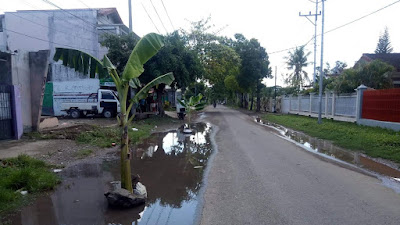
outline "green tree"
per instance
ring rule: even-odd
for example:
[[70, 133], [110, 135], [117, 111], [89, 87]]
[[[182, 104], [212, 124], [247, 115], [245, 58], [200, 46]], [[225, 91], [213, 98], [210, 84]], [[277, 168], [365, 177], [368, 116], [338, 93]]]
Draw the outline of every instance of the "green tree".
[[386, 63], [379, 60], [375, 60], [371, 62], [363, 65], [356, 69], [345, 69], [341, 75], [334, 78], [332, 82], [327, 85], [327, 88], [335, 91], [338, 93], [349, 93], [353, 92], [359, 85], [363, 84], [369, 87], [376, 89], [383, 89], [392, 88], [393, 86], [391, 78], [391, 74], [395, 69], [394, 67]]
[[307, 72], [303, 70], [303, 68], [308, 66], [308, 61], [307, 57], [312, 53], [310, 52], [305, 53], [305, 46], [299, 46], [301, 47], [296, 47], [294, 51], [290, 51], [288, 52], [289, 56], [284, 58], [288, 61], [286, 62], [287, 66], [287, 69], [292, 70], [293, 70], [293, 72], [289, 74], [285, 81], [288, 84], [298, 89], [298, 92], [304, 85], [304, 80], [309, 81], [308, 74]]
[[385, 27], [384, 33], [380, 35], [375, 52], [376, 54], [380, 54], [390, 53], [394, 50], [393, 49], [391, 46], [390, 38], [389, 37], [388, 29], [389, 28]]
[[233, 75], [230, 75], [225, 78], [224, 83], [226, 88], [229, 93], [228, 98], [230, 99], [228, 100], [233, 100], [235, 105], [238, 105], [239, 102], [237, 102], [237, 95], [238, 93], [242, 93], [244, 92], [241, 88], [237, 80], [237, 77]]
[[211, 43], [207, 52], [207, 57], [204, 62], [205, 74], [204, 78], [208, 81], [211, 86], [211, 90], [213, 94], [210, 100], [215, 100], [222, 99], [226, 96], [227, 92], [224, 81], [226, 77], [231, 75], [236, 77], [239, 73], [239, 70], [241, 61], [239, 56], [233, 49], [223, 45], [219, 44]]
[[190, 84], [189, 85], [184, 94], [185, 97], [183, 98], [188, 99], [193, 96], [197, 96], [199, 94], [203, 94], [201, 95], [205, 96], [207, 91], [207, 87], [205, 83], [202, 81], [197, 82], [197, 81]]
[[118, 73], [120, 74], [122, 73], [132, 51], [137, 43], [141, 38], [132, 32], [126, 35], [104, 34], [103, 39], [101, 43], [102, 46], [107, 47], [108, 50], [107, 55], [110, 60], [116, 67]]
[[134, 103], [137, 103], [148, 95], [148, 91], [154, 86], [161, 84], [171, 84], [174, 78], [171, 72], [155, 79], [150, 82], [139, 91], [127, 106], [128, 91], [130, 87], [137, 88], [139, 83], [138, 77], [142, 74], [144, 70], [143, 65], [164, 46], [163, 37], [157, 34], [151, 33], [140, 39], [132, 51], [121, 75], [118, 74], [117, 69], [111, 62], [106, 54], [102, 61], [86, 53], [77, 50], [61, 48], [57, 48], [54, 58], [55, 61], [62, 60], [64, 65], [86, 74], [90, 71], [90, 77], [94, 77], [96, 72], [100, 76], [110, 75], [115, 84], [120, 102], [121, 113], [118, 117], [118, 122], [121, 128], [121, 186], [131, 192], [133, 192], [131, 177], [130, 157], [131, 153], [129, 149], [128, 124], [134, 119], [134, 114], [129, 118], [129, 113]]
[[[241, 34], [235, 34], [236, 41], [235, 48], [239, 55], [242, 60], [240, 69], [240, 73], [237, 79], [239, 83], [243, 90], [251, 91], [252, 95], [251, 111], [253, 104], [253, 93], [255, 93], [257, 97], [257, 106], [256, 110], [260, 112], [261, 104], [261, 90], [263, 86], [262, 82], [264, 78], [271, 78], [271, 70], [269, 67], [269, 60], [268, 55], [265, 49], [260, 44], [255, 38], [248, 40]], [[253, 91], [255, 88], [255, 92]]]
[[205, 71], [203, 79], [208, 82], [211, 86], [207, 94], [210, 100], [224, 99], [228, 93], [224, 83], [225, 78], [230, 75], [236, 76], [239, 72], [240, 64], [240, 57], [232, 48], [219, 42], [224, 38], [216, 36], [211, 30], [214, 26], [210, 24], [210, 17], [196, 22], [192, 22], [189, 31], [184, 31], [187, 39], [187, 45], [196, 52]]
[[[146, 83], [157, 77], [169, 72], [173, 72], [174, 74], [175, 80], [172, 85], [173, 88], [180, 88], [184, 90], [192, 83], [203, 76], [204, 70], [195, 51], [189, 49], [186, 45], [185, 38], [179, 34], [180, 33], [176, 31], [165, 37], [165, 46], [153, 57], [144, 65], [145, 70], [143, 74], [140, 78], [140, 82]], [[159, 109], [161, 115], [164, 114], [163, 106], [161, 97], [165, 87], [165, 85], [159, 85], [156, 89], [158, 105], [160, 106]]]

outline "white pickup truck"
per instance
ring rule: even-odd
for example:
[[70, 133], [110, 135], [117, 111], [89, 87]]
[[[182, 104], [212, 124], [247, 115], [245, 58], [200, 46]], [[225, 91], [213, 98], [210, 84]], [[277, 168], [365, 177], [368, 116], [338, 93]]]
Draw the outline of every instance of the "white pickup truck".
[[114, 116], [120, 112], [120, 104], [117, 93], [111, 90], [103, 89], [99, 89], [97, 93], [91, 93], [85, 102], [79, 102], [61, 103], [62, 110], [67, 112], [72, 118], [78, 118], [81, 116], [85, 116], [89, 114], [102, 114], [105, 118], [110, 118]]

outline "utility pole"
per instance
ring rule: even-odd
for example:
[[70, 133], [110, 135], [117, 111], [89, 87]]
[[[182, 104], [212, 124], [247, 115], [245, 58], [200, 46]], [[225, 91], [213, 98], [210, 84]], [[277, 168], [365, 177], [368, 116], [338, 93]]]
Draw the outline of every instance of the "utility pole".
[[[321, 16], [321, 12], [318, 13], [318, 0], [316, 0], [316, 9], [315, 14], [311, 14], [311, 12], [308, 13], [310, 14], [301, 14], [299, 11], [299, 16], [305, 17], [308, 20], [314, 25], [315, 34], [314, 35], [314, 64], [313, 81], [313, 86], [316, 87], [316, 57], [317, 39], [317, 19], [320, 14]], [[313, 22], [307, 17], [313, 16], [315, 17], [315, 21]]]
[[320, 68], [319, 87], [319, 103], [318, 120], [318, 124], [321, 124], [322, 122], [321, 114], [322, 112], [322, 98], [323, 80], [324, 76], [323, 67], [323, 58], [324, 40], [324, 13], [325, 15], [324, 8], [324, 4], [325, 0], [321, 0], [322, 2], [322, 23], [321, 42], [321, 61]]
[[129, 28], [130, 32], [133, 32], [132, 23], [132, 13], [131, 0], [128, 0], [129, 14]]
[[277, 74], [277, 66], [275, 66], [275, 86], [274, 101], [274, 111], [272, 112], [276, 113], [277, 112], [276, 109], [276, 91], [277, 87], [276, 89]]

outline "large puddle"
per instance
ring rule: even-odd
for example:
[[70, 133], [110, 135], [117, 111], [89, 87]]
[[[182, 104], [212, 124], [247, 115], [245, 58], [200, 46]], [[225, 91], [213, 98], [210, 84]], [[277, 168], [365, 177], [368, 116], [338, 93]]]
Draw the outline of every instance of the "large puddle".
[[111, 181], [119, 180], [119, 154], [112, 154], [102, 159], [75, 165], [59, 173], [63, 178], [62, 184], [52, 193], [36, 200], [33, 204], [22, 209], [22, 211], [11, 218], [12, 224], [36, 225], [49, 224], [172, 224], [176, 225], [183, 224], [193, 224], [196, 216], [199, 199], [199, 191], [202, 185], [203, 173], [212, 152], [212, 145], [210, 140], [211, 130], [210, 124], [198, 123], [192, 127], [195, 132], [190, 135], [182, 134], [182, 128], [173, 131], [162, 133], [157, 133], [153, 135], [143, 143], [135, 147], [135, 153], [132, 162], [132, 173], [140, 175], [142, 183], [147, 187], [148, 195], [148, 200], [146, 204], [136, 208], [125, 210], [116, 210], [108, 207], [104, 193], [111, 189]]
[[393, 188], [396, 192], [400, 193], [400, 170], [396, 169], [396, 165], [392, 165], [387, 162], [381, 161], [374, 159], [368, 157], [361, 153], [347, 150], [336, 146], [332, 144], [332, 142], [312, 137], [300, 132], [293, 131], [282, 126], [264, 121], [256, 118], [255, 121], [256, 122], [275, 129], [279, 131], [280, 135], [290, 139], [306, 147], [306, 149], [322, 154], [334, 159], [340, 160], [366, 170], [374, 174], [379, 176], [383, 180], [385, 184], [391, 188]]

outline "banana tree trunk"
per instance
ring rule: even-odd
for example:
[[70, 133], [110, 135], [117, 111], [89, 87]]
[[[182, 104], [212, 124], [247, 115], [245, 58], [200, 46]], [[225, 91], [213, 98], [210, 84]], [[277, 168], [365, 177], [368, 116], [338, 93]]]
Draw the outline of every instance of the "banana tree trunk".
[[125, 96], [128, 96], [124, 94], [124, 98], [121, 102], [121, 119], [120, 117], [122, 130], [121, 141], [121, 187], [131, 192], [133, 192], [132, 182], [131, 177], [131, 170], [130, 163], [131, 153], [129, 149], [128, 123], [129, 114], [127, 114], [126, 109], [126, 100]]

